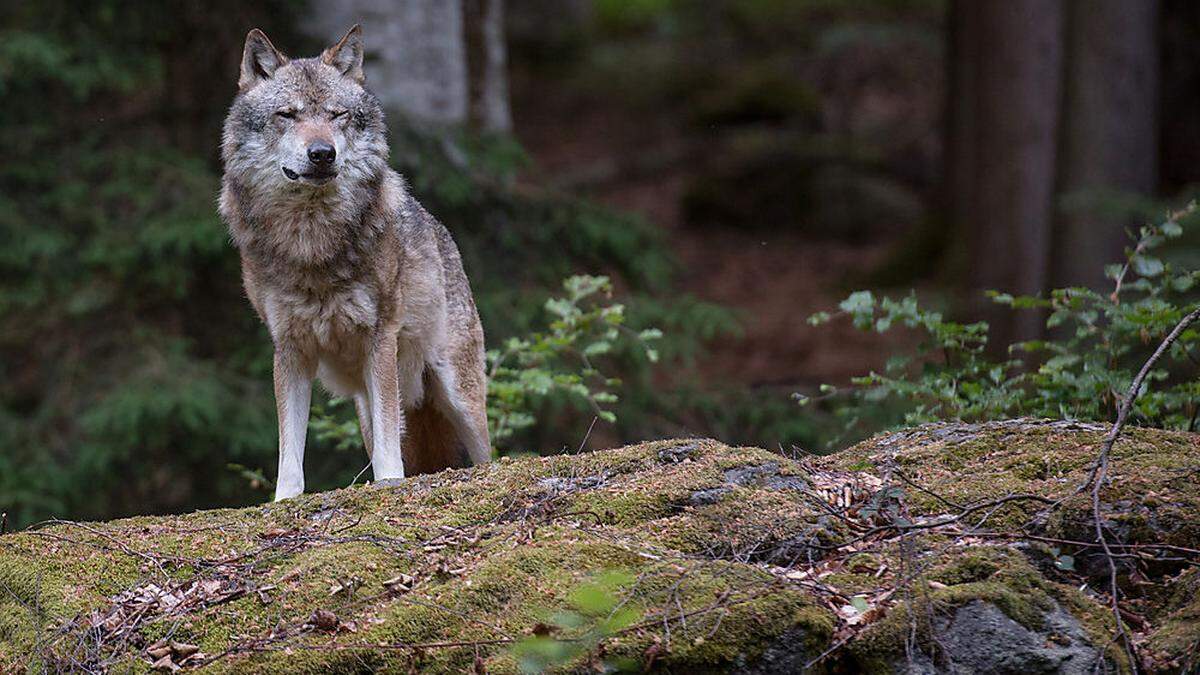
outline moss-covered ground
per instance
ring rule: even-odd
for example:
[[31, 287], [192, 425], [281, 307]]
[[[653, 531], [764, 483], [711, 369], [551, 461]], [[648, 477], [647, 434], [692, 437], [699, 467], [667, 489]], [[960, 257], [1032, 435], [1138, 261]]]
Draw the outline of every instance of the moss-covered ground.
[[[517, 672], [523, 669], [649, 668], [673, 672], [717, 672], [758, 668], [758, 672], [891, 671], [909, 648], [933, 645], [936, 620], [968, 602], [984, 600], [1030, 631], [1043, 631], [1047, 612], [1060, 607], [1076, 618], [1109, 667], [1129, 666], [1111, 639], [1115, 625], [1093, 564], [1085, 503], [1070, 495], [1089, 471], [1103, 428], [1017, 421], [977, 426], [941, 424], [878, 437], [835, 456], [797, 460], [706, 440], [661, 441], [588, 454], [500, 461], [474, 469], [414, 478], [395, 488], [360, 486], [249, 508], [94, 523], [51, 523], [0, 538], [0, 672], [78, 669], [123, 671], [182, 668], [219, 672]], [[1102, 493], [1114, 534], [1127, 554], [1122, 580], [1147, 664], [1184, 669], [1200, 640], [1198, 580], [1185, 549], [1200, 548], [1197, 438], [1191, 435], [1131, 430], [1114, 450], [1113, 481]], [[1047, 515], [1046, 500], [1067, 499]], [[1018, 495], [1038, 496], [975, 508]]]

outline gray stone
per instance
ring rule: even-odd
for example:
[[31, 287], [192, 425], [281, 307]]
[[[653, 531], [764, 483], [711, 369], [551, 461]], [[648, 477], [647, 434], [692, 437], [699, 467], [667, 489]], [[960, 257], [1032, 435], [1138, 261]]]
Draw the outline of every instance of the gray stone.
[[[802, 490], [807, 486], [805, 481], [800, 477], [780, 475], [780, 463], [770, 462], [760, 465], [736, 467], [723, 471], [723, 485], [711, 488], [702, 489], [692, 493], [687, 502], [692, 506], [699, 506], [717, 503], [721, 498], [730, 493], [735, 486], [761, 486], [775, 490]], [[660, 460], [664, 458], [661, 453], [665, 451], [660, 451]]]
[[701, 506], [714, 504], [720, 501], [724, 496], [732, 491], [732, 488], [727, 486], [718, 487], [696, 491], [691, 494], [688, 500], [688, 504], [692, 506]]
[[754, 663], [746, 665], [736, 671], [745, 675], [768, 675], [798, 673], [804, 672], [804, 668], [812, 656], [805, 647], [806, 641], [806, 632], [798, 628], [792, 628], [780, 635], [776, 642], [764, 651]]
[[936, 660], [922, 653], [910, 661], [896, 663], [895, 672], [912, 675], [993, 673], [999, 675], [1049, 674], [1080, 675], [1096, 672], [1107, 672], [1106, 663], [1099, 663], [1100, 653], [1090, 643], [1083, 627], [1077, 619], [1057, 605], [1046, 615], [1044, 627], [1038, 631], [1031, 630], [1009, 617], [995, 605], [981, 600], [975, 600], [957, 608], [951, 616], [938, 621], [934, 638], [940, 649]]
[[658, 455], [659, 461], [670, 464], [679, 463], [695, 454], [699, 446], [697, 442], [690, 442], [672, 446], [659, 450]]

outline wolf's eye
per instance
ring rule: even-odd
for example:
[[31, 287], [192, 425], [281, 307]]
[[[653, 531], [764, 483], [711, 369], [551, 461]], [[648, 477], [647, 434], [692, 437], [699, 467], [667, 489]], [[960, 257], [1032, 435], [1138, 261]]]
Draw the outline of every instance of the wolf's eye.
[[274, 113], [278, 116], [284, 119], [293, 120], [297, 117], [295, 111], [289, 110], [281, 110]]
[[348, 114], [348, 110], [340, 110], [336, 111], [333, 111], [331, 115], [331, 119], [335, 120], [343, 117]]

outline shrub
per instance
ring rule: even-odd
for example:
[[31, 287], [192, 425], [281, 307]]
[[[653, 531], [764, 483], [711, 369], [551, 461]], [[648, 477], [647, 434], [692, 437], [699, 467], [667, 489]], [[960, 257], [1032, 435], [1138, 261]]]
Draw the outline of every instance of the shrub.
[[[987, 322], [963, 323], [949, 320], [940, 312], [921, 307], [913, 294], [900, 299], [878, 298], [869, 291], [856, 291], [839, 305], [839, 312], [814, 314], [809, 322], [817, 326], [845, 315], [861, 330], [885, 333], [899, 326], [919, 331], [924, 338], [915, 353], [894, 355], [882, 370], [854, 378], [846, 390], [823, 384], [822, 391], [851, 430], [859, 428], [872, 411], [891, 406], [900, 412], [898, 421], [908, 424], [936, 420], [982, 420], [1021, 415], [1087, 420], [1110, 420], [1133, 377], [1162, 337], [1190, 310], [1200, 271], [1156, 255], [1164, 244], [1183, 235], [1182, 223], [1196, 212], [1192, 204], [1160, 224], [1141, 227], [1123, 263], [1106, 266], [1105, 275], [1114, 282], [1109, 293], [1081, 287], [1054, 289], [1047, 298], [1011, 295], [990, 290], [990, 299], [1015, 311], [1044, 312], [1047, 338], [1008, 345], [1005, 359], [990, 356]], [[1146, 380], [1156, 385], [1141, 394], [1131, 414], [1135, 423], [1166, 428], [1194, 430], [1200, 409], [1200, 383], [1193, 378], [1200, 363], [1195, 353], [1200, 332], [1187, 329]], [[797, 394], [801, 404], [812, 399]]]

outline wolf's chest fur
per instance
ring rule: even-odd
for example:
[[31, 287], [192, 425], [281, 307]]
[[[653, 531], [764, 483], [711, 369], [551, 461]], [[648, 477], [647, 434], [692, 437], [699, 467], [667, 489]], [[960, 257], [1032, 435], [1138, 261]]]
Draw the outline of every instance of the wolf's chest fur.
[[331, 391], [340, 395], [350, 395], [362, 389], [363, 368], [372, 343], [382, 328], [380, 302], [373, 288], [367, 282], [355, 282], [326, 286], [301, 284], [282, 284], [277, 280], [261, 289], [261, 313], [276, 344], [286, 344], [317, 370], [319, 377]]
[[321, 213], [304, 212], [285, 217], [272, 214], [263, 220], [258, 230], [247, 234], [243, 247], [257, 281], [257, 292], [261, 294], [261, 311], [274, 339], [288, 341], [309, 357], [320, 358], [325, 355], [358, 352], [362, 343], [379, 324], [379, 289], [374, 282], [368, 252], [381, 244], [378, 228], [354, 226], [354, 217], [333, 218]]
[[342, 353], [368, 337], [378, 320], [378, 306], [369, 288], [360, 282], [341, 289], [274, 288], [265, 293], [264, 305], [267, 322], [273, 336], [286, 337], [311, 355], [319, 357], [325, 353]]

